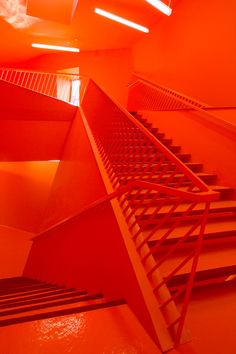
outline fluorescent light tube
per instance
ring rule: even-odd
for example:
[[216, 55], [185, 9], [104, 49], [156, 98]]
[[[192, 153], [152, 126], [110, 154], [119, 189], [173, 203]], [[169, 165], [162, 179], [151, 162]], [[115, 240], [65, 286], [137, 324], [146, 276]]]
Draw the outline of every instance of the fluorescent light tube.
[[75, 52], [79, 52], [80, 50], [78, 48], [62, 46], [52, 45], [41, 44], [37, 43], [33, 43], [32, 46], [32, 47], [37, 48], [44, 49], [57, 50], [62, 51]]
[[172, 12], [172, 9], [164, 3], [162, 1], [158, 0], [146, 0], [146, 2], [147, 2], [162, 12], [168, 16], [170, 16]]
[[123, 18], [111, 13], [101, 9], [97, 8], [94, 9], [95, 13], [105, 17], [112, 20], [120, 23], [133, 28], [140, 31], [147, 33], [149, 32], [149, 29], [145, 27], [135, 23]]

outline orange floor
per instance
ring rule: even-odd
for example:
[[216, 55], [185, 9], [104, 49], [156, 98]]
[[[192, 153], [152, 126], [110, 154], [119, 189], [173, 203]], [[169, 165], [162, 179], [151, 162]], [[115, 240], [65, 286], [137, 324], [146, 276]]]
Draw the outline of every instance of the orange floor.
[[189, 308], [187, 319], [187, 324], [192, 336], [192, 342], [181, 346], [176, 350], [171, 351], [167, 354], [236, 354], [236, 281], [231, 282], [226, 282], [223, 284], [209, 286], [208, 289], [204, 288], [195, 289], [193, 292]]
[[31, 322], [4, 327], [0, 328], [0, 354], [104, 354], [161, 354], [129, 309], [127, 305], [122, 305], [115, 307], [92, 311], [85, 313], [76, 314]]
[[[14, 325], [0, 328], [0, 354], [126, 354], [161, 354], [158, 350], [126, 304], [115, 307], [97, 310], [89, 312]], [[232, 281], [222, 284], [194, 290], [190, 304], [187, 319], [187, 324], [192, 336], [192, 342], [181, 346], [176, 350], [172, 350], [168, 354], [236, 354], [236, 282]]]
[[222, 284], [208, 287], [208, 290], [201, 289], [195, 290], [194, 289], [187, 319], [188, 325], [193, 337], [194, 348], [198, 354], [236, 354], [236, 280], [232, 282], [226, 282]]

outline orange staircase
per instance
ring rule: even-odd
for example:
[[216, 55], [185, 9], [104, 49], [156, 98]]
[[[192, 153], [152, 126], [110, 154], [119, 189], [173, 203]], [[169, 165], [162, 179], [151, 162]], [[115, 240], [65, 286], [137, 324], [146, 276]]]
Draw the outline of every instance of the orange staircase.
[[[78, 265], [77, 254], [68, 247], [67, 231], [70, 231], [71, 248], [77, 247], [79, 229], [82, 236], [80, 240], [88, 239], [95, 234], [102, 238], [105, 233], [106, 243], [99, 244], [99, 251], [103, 249], [106, 268], [114, 266], [114, 259], [105, 256], [109, 253], [108, 240], [114, 243], [115, 226], [120, 225], [122, 249], [127, 257], [136, 277], [138, 290], [147, 308], [148, 316], [138, 316], [142, 323], [151, 322], [151, 334], [161, 350], [166, 351], [190, 339], [184, 325], [192, 288], [208, 284], [230, 281], [235, 275], [235, 230], [236, 201], [230, 199], [233, 189], [216, 185], [217, 175], [202, 172], [202, 163], [191, 163], [191, 154], [181, 152], [181, 147], [173, 145], [172, 141], [137, 114], [134, 117], [112, 100], [90, 79], [86, 88], [82, 103], [82, 119], [104, 182], [109, 179], [109, 194], [93, 203], [76, 214], [45, 230], [35, 238], [26, 269], [24, 274], [42, 279], [56, 279], [61, 259], [67, 246], [67, 257], [64, 264], [72, 277], [73, 283], [77, 276], [76, 272], [71, 272], [70, 256], [72, 251]], [[93, 310], [123, 304], [123, 300], [106, 301], [101, 293], [88, 294], [82, 291], [51, 284], [37, 281], [30, 282], [26, 279], [13, 281], [7, 280], [1, 282], [5, 290], [0, 291], [0, 326], [4, 326]], [[93, 254], [89, 261], [96, 256], [94, 245], [82, 243], [83, 252]], [[132, 295], [126, 294], [130, 301], [129, 305], [137, 308], [138, 295], [128, 289]], [[43, 259], [46, 248], [49, 255], [53, 249], [54, 262], [51, 272], [49, 259]], [[96, 280], [96, 284], [105, 279], [105, 267]], [[110, 226], [106, 225], [105, 215], [109, 215]], [[55, 235], [58, 252], [54, 252]], [[124, 289], [118, 289], [122, 295], [117, 298], [123, 298]], [[102, 285], [107, 287], [107, 281]]]
[[[217, 175], [213, 173], [207, 173], [203, 171], [203, 165], [199, 162], [191, 162], [191, 154], [180, 151], [181, 147], [173, 144], [171, 140], [144, 118], [136, 112], [129, 113], [112, 99], [97, 85], [90, 81], [81, 105], [106, 171], [113, 188], [117, 190], [126, 186], [128, 190], [118, 199], [130, 232], [132, 240], [144, 268], [153, 293], [157, 300], [157, 306], [160, 310], [166, 323], [165, 328], [169, 331], [175, 346], [186, 341], [188, 337], [184, 329], [184, 324], [192, 288], [232, 280], [235, 276], [236, 242], [236, 201], [232, 199], [234, 190], [226, 186], [217, 186]], [[187, 104], [180, 104], [178, 108], [182, 109], [194, 105], [186, 100]], [[177, 304], [179, 314], [172, 308], [173, 303]], [[160, 346], [164, 352], [166, 349], [165, 345]], [[159, 330], [159, 340], [162, 335]]]
[[[211, 203], [207, 222], [204, 233], [204, 239], [198, 265], [194, 283], [194, 287], [233, 280], [236, 275], [236, 201], [232, 199], [234, 191], [232, 188], [225, 186], [219, 186], [215, 184], [217, 181], [217, 175], [209, 173], [202, 172], [203, 166], [201, 163], [192, 163], [190, 154], [183, 155], [189, 157], [184, 160], [185, 165], [193, 171], [208, 185], [210, 189], [220, 193], [220, 200]], [[176, 228], [171, 238], [162, 243], [162, 249], [157, 252], [158, 237], [165, 229], [157, 230], [149, 240], [150, 251], [157, 260], [167, 255], [170, 250], [171, 246], [181, 242], [187, 228], [194, 218], [198, 218], [203, 210], [203, 205], [199, 205], [193, 209], [191, 214], [181, 226]], [[178, 147], [178, 151], [172, 143], [171, 139], [166, 139], [164, 133], [160, 133], [157, 128], [153, 129], [151, 124], [137, 112], [132, 112], [135, 118], [140, 122], [164, 145], [168, 147], [176, 156], [180, 156], [181, 147]], [[168, 283], [170, 290], [177, 292], [185, 285], [189, 274], [189, 268], [183, 267]], [[198, 229], [196, 229], [186, 243], [182, 243], [174, 257], [181, 260], [186, 252], [193, 248], [196, 242], [198, 235]], [[147, 214], [139, 216], [143, 210], [138, 210], [137, 215], [140, 224], [144, 227], [144, 234], [148, 232], [154, 227], [158, 220], [147, 221]], [[187, 208], [187, 204], [181, 204], [172, 216], [176, 218], [179, 213]], [[145, 173], [148, 179], [148, 174], [152, 174], [152, 169], [155, 168], [155, 163], [153, 162], [148, 164]], [[168, 273], [168, 264], [174, 260], [170, 256], [162, 271]], [[165, 217], [170, 207], [163, 208], [160, 217]], [[132, 206], [138, 205], [139, 200], [142, 196], [140, 194], [138, 199], [132, 201]], [[148, 198], [152, 198], [151, 194], [145, 197], [145, 202], [148, 203]], [[135, 172], [137, 165], [134, 165], [131, 174]], [[166, 171], [167, 176], [171, 173], [172, 169]], [[184, 190], [188, 187], [181, 186], [180, 190]], [[154, 183], [156, 177], [154, 173], [152, 177]], [[163, 163], [162, 168], [166, 167]], [[149, 274], [156, 268], [154, 267]], [[170, 200], [170, 206], [173, 200]], [[141, 178], [145, 179], [145, 175]]]

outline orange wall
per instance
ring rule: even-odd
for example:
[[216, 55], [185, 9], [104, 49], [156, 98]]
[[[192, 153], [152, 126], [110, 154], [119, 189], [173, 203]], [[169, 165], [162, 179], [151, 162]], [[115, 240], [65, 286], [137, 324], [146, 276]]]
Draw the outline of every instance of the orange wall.
[[[18, 120], [16, 115], [16, 119], [7, 120], [0, 120], [0, 161], [30, 161], [57, 160], [61, 158], [65, 141], [70, 128], [71, 122], [63, 121], [55, 122], [57, 121], [41, 121], [37, 120], [33, 121], [27, 120]], [[34, 118], [33, 113], [31, 118]]]
[[1, 99], [0, 101], [1, 119], [13, 119], [49, 121], [71, 121], [76, 113], [76, 107], [66, 103], [44, 95], [41, 95], [37, 93], [9, 83], [0, 80], [0, 95]]
[[209, 112], [210, 112], [217, 115], [219, 117], [224, 121], [231, 124], [232, 125], [236, 127], [236, 109], [232, 108], [228, 108], [230, 109], [210, 109]]
[[4, 278], [20, 276], [23, 274], [23, 270], [29, 253], [32, 241], [31, 240], [32, 234], [24, 231], [12, 228], [7, 227], [3, 225], [0, 225], [0, 278]]
[[63, 154], [53, 185], [51, 195], [47, 207], [43, 226], [47, 227], [77, 212], [94, 201], [107, 194], [95, 159], [79, 112], [78, 112], [73, 123]]
[[127, 86], [131, 76], [132, 70], [132, 60], [131, 51], [128, 49], [116, 49], [112, 50], [102, 50], [82, 52], [78, 54], [55, 54], [43, 55], [16, 66], [23, 68], [33, 70], [50, 71], [54, 72], [60, 70], [72, 67], [80, 67], [80, 75], [86, 75], [92, 78], [113, 96], [117, 100], [121, 103], [125, 104], [127, 99]]
[[30, 232], [37, 232], [39, 225], [42, 221], [42, 217], [49, 195], [52, 182], [55, 175], [58, 164], [57, 162], [32, 161], [28, 162], [0, 162], [0, 224], [6, 225], [24, 230]]
[[235, 88], [236, 74], [236, 29], [235, 22], [236, 2], [232, 0], [226, 2], [218, 1], [192, 0], [180, 0], [177, 3], [170, 17], [164, 16], [159, 22], [156, 27], [133, 47], [134, 69], [137, 72], [147, 76], [151, 79], [159, 83], [212, 105], [221, 106], [219, 105], [231, 106], [236, 106]]
[[[235, 158], [236, 146], [235, 135], [227, 134], [222, 128], [218, 128], [214, 125], [203, 118], [198, 113], [194, 113], [187, 111], [158, 112], [142, 111], [142, 115], [150, 121], [154, 126], [159, 128], [160, 132], [166, 133], [166, 138], [173, 138], [174, 145], [180, 145], [182, 148], [182, 152], [191, 153], [193, 162], [199, 162], [204, 164], [204, 171], [217, 173], [218, 177], [217, 185], [221, 185], [230, 186], [236, 189], [236, 171]], [[224, 117], [223, 110], [214, 110], [215, 113]]]

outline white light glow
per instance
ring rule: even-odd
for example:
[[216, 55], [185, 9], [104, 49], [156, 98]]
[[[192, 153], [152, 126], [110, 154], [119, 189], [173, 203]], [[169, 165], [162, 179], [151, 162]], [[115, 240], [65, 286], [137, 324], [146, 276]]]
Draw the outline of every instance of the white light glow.
[[32, 47], [37, 48], [44, 49], [57, 50], [62, 51], [75, 52], [79, 52], [80, 50], [78, 48], [62, 46], [53, 45], [49, 45], [37, 43], [33, 43], [32, 46]]
[[9, 24], [16, 28], [25, 28], [29, 27], [35, 23], [40, 21], [39, 20], [39, 19], [35, 17], [29, 16], [26, 15], [26, 8], [25, 1], [21, 0], [0, 0], [0, 16], [4, 18]]
[[147, 33], [149, 32], [149, 29], [145, 27], [135, 23], [123, 18], [116, 15], [108, 12], [104, 10], [97, 8], [94, 9], [95, 13], [105, 17], [112, 20], [120, 23], [133, 28], [140, 31]]
[[146, 0], [146, 2], [147, 2], [168, 16], [170, 16], [172, 12], [172, 9], [164, 3], [162, 1], [158, 0]]

